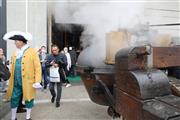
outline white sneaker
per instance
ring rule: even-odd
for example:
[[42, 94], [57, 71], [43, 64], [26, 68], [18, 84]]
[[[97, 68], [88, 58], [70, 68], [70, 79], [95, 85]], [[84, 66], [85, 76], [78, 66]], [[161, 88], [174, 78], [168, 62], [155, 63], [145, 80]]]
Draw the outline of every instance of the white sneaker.
[[64, 86], [65, 86], [68, 84], [66, 83], [61, 84]]
[[68, 83], [66, 86], [67, 87], [71, 87], [71, 84]]

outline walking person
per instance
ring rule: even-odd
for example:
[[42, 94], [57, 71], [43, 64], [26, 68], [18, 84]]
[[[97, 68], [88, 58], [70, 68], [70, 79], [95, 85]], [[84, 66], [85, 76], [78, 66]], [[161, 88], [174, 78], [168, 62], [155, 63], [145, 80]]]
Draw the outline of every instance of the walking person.
[[72, 77], [75, 77], [76, 75], [75, 66], [76, 68], [77, 55], [75, 49], [74, 51], [74, 47], [69, 47], [69, 52], [71, 59], [71, 66], [69, 71], [69, 75]]
[[[0, 81], [1, 87], [0, 92], [5, 93], [6, 91], [6, 82], [7, 78], [5, 78], [7, 74], [8, 73], [4, 73], [9, 70], [8, 69], [5, 63], [5, 58], [4, 53], [2, 48], [0, 48], [0, 60], [1, 68], [4, 68], [4, 71], [1, 69], [0, 68], [1, 72], [0, 70], [2, 78], [0, 76]], [[4, 78], [3, 76], [4, 74]]]
[[66, 83], [66, 87], [70, 87], [71, 85], [67, 77], [69, 76], [69, 72], [71, 65], [71, 59], [70, 55], [68, 51], [68, 48], [66, 47], [64, 47], [64, 53], [66, 57], [67, 61], [67, 64], [64, 68], [66, 76], [66, 80], [65, 78]]
[[43, 84], [43, 88], [46, 89], [48, 84], [49, 84], [49, 81], [47, 73], [47, 69], [45, 64], [47, 55], [46, 51], [46, 47], [44, 46], [41, 47], [39, 53], [40, 51], [39, 55], [41, 64], [42, 72], [43, 82], [44, 80]]
[[14, 40], [17, 50], [13, 55], [11, 59], [11, 66], [10, 70], [11, 74], [9, 81], [9, 84], [6, 96], [7, 101], [8, 100], [10, 100], [11, 104], [11, 110], [12, 114], [11, 116], [11, 120], [17, 120], [16, 115], [18, 105], [19, 107], [19, 102], [21, 98], [22, 94], [23, 96], [23, 100], [25, 101], [26, 109], [26, 120], [32, 120], [31, 117], [31, 112], [32, 108], [34, 105], [34, 101], [36, 89], [41, 88], [40, 81], [41, 83], [41, 67], [39, 57], [36, 50], [30, 47], [30, 46], [26, 43], [32, 39], [32, 35], [29, 33], [27, 33], [19, 31], [14, 31], [12, 32], [6, 33], [3, 38], [5, 40]]
[[9, 78], [10, 77], [10, 73], [6, 65], [5, 64], [5, 60], [4, 53], [2, 48], [0, 48], [0, 81], [2, 85], [1, 86], [1, 91], [0, 92], [6, 92], [6, 87], [5, 89], [6, 86], [6, 82]]
[[[50, 69], [52, 68], [50, 67], [58, 68], [58, 72], [60, 77], [58, 82], [54, 82], [50, 80], [52, 79], [50, 79], [49, 87], [51, 95], [52, 95], [51, 101], [53, 104], [56, 99], [56, 102], [55, 106], [57, 107], [60, 107], [60, 102], [62, 90], [62, 79], [64, 76], [61, 71], [62, 71], [63, 67], [66, 63], [66, 59], [65, 61], [64, 56], [59, 53], [59, 47], [56, 45], [52, 45], [51, 48], [52, 54], [48, 55], [47, 57], [46, 66]], [[56, 84], [57, 92], [55, 92], [54, 88]], [[51, 77], [51, 73], [49, 73], [50, 75]]]
[[[8, 80], [10, 76], [10, 73], [8, 67], [7, 69], [7, 64], [10, 64], [6, 62], [5, 64], [5, 59], [4, 55], [3, 50], [4, 49], [0, 48], [0, 64], [4, 66], [1, 66], [0, 69], [4, 74], [6, 77], [1, 78], [1, 74], [0, 76], [0, 80], [2, 83], [3, 81], [5, 85], [6, 84], [6, 80]], [[17, 113], [27, 112], [25, 111], [27, 110], [23, 108], [26, 106], [22, 104], [22, 95], [21, 98], [19, 101], [19, 105], [17, 109]], [[4, 87], [2, 85], [2, 92], [6, 91]]]
[[[7, 82], [6, 84], [6, 80], [9, 79], [9, 78], [10, 76], [10, 73], [8, 67], [6, 66], [10, 64], [9, 63], [8, 60], [6, 63], [5, 61], [4, 52], [3, 54], [3, 50], [4, 49], [0, 48], [0, 61], [4, 62], [2, 63], [6, 65], [3, 67], [6, 67], [6, 72], [7, 70], [6, 75], [8, 75], [9, 76], [8, 78], [5, 79], [1, 79], [0, 77], [1, 82], [3, 82], [2, 86], [3, 84], [2, 88], [2, 92], [5, 92], [6, 90], [5, 85], [6, 87]], [[23, 100], [22, 96], [23, 98], [22, 94], [21, 97], [19, 101], [19, 105], [17, 109], [17, 113], [21, 113], [26, 112], [26, 109], [24, 109], [25, 107], [24, 103], [23, 105], [22, 102], [22, 98]], [[2, 70], [1, 68], [0, 70]]]

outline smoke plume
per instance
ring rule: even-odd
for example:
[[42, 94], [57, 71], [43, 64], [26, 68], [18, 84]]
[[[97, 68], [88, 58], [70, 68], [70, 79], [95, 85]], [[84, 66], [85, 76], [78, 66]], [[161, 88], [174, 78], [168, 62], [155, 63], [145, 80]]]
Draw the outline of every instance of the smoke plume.
[[141, 19], [143, 14], [144, 7], [144, 3], [142, 2], [134, 2], [129, 0], [123, 1], [125, 0], [120, 0], [112, 1], [110, 0], [106, 2], [104, 1], [100, 2], [90, 0], [85, 2], [81, 2], [77, 0], [77, 2], [72, 2], [71, 0], [67, 0], [67, 1], [62, 3], [62, 2], [55, 5], [55, 22], [60, 23], [67, 23], [80, 24], [84, 26], [84, 31], [81, 38], [83, 48], [84, 48], [79, 57], [78, 62], [79, 64], [88, 66], [92, 66], [96, 67], [104, 65], [105, 56], [106, 48], [106, 33], [108, 33], [112, 31], [117, 31], [120, 29], [125, 29], [130, 30], [136, 34], [133, 30], [136, 24], [137, 24], [141, 23]]

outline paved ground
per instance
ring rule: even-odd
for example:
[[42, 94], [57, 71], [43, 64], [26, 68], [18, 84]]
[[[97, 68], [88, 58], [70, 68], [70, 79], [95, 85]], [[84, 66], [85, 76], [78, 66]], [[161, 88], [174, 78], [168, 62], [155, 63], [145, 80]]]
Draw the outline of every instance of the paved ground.
[[[91, 102], [83, 85], [79, 83], [80, 84], [74, 84], [72, 87], [68, 88], [63, 87], [62, 98], [61, 103], [61, 107], [59, 108], [55, 108], [55, 104], [50, 103], [50, 99], [51, 97], [49, 91], [43, 91], [39, 90], [37, 96], [36, 100], [36, 104], [32, 112], [32, 119], [35, 120], [112, 120], [112, 118], [107, 115], [107, 107], [105, 106], [98, 105], [92, 102]], [[24, 120], [25, 113], [20, 113], [22, 114], [18, 114], [18, 120]], [[3, 120], [10, 120], [10, 112], [2, 119]]]

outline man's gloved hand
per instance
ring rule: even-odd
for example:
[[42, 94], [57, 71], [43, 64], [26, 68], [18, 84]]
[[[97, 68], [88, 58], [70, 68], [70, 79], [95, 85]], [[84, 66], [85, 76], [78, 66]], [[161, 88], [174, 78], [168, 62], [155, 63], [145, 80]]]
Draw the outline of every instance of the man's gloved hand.
[[34, 83], [32, 86], [37, 89], [43, 88], [42, 87], [40, 83], [39, 83]]

